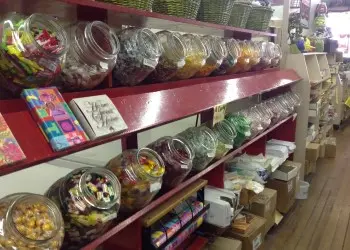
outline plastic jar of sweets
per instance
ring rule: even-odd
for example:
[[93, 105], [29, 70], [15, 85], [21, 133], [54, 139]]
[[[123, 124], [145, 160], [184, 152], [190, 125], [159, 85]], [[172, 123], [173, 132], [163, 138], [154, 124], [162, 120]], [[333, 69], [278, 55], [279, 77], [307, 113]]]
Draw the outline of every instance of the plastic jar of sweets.
[[208, 51], [210, 51], [209, 57], [206, 60], [205, 64], [201, 68], [196, 74], [195, 76], [198, 77], [204, 77], [208, 76], [216, 69], [222, 64], [223, 60], [227, 55], [227, 49], [224, 42], [219, 38], [217, 37], [208, 36], [204, 36], [203, 38], [202, 36], [202, 41], [207, 48]]
[[61, 73], [61, 67], [62, 59], [69, 47], [69, 43], [67, 34], [64, 29], [55, 18], [42, 14], [33, 14], [28, 17], [21, 15], [12, 13], [3, 19], [1, 24], [0, 35], [2, 41], [2, 45], [0, 49], [0, 70], [6, 81], [0, 84], [14, 93], [19, 93], [24, 88], [35, 88], [48, 86], [52, 81], [56, 77]]
[[120, 180], [122, 189], [121, 202], [121, 209], [125, 212], [134, 212], [146, 206], [160, 190], [162, 186], [162, 178], [165, 171], [165, 165], [162, 159], [154, 150], [147, 148], [138, 149], [140, 150], [135, 149], [123, 151], [121, 154], [109, 161], [107, 168], [111, 170], [118, 178]]
[[118, 37], [120, 41], [120, 51], [113, 73], [114, 81], [115, 79], [114, 85], [126, 85], [133, 86], [138, 84], [144, 80], [156, 67], [158, 65], [158, 61], [162, 51], [162, 47], [156, 34], [154, 34], [151, 30], [144, 28], [129, 28], [122, 30]]
[[99, 21], [92, 22], [80, 22], [71, 29], [71, 45], [69, 50], [67, 53], [64, 66], [58, 82], [64, 90], [75, 90], [90, 89], [95, 87], [100, 84], [109, 73], [113, 69], [115, 65], [120, 47], [118, 38], [107, 24]]
[[146, 81], [151, 83], [158, 82], [163, 82], [168, 80], [172, 78], [176, 75], [177, 71], [183, 68], [185, 64], [185, 59], [187, 51], [185, 44], [181, 41], [181, 37], [178, 33], [174, 33], [167, 31], [162, 31], [157, 33], [157, 36], [162, 46], [162, 54], [159, 59], [159, 62], [155, 69], [149, 76]]
[[62, 216], [59, 209], [56, 204], [46, 197], [41, 195], [26, 193], [17, 193], [5, 197], [0, 200], [0, 249], [11, 249], [24, 250], [29, 249], [44, 250], [48, 249], [53, 250], [60, 250], [64, 236], [64, 224]]

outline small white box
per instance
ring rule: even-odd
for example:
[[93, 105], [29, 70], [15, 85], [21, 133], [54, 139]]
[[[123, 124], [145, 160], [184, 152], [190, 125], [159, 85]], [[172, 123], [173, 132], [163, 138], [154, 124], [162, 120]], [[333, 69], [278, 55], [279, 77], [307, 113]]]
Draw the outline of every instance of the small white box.
[[317, 117], [318, 112], [316, 111], [318, 110], [313, 110], [309, 109], [308, 114], [309, 117]]
[[321, 101], [321, 100], [316, 101], [318, 102], [311, 102], [309, 105], [309, 109], [312, 110], [319, 110], [320, 107], [322, 102]]
[[86, 97], [72, 99], [69, 104], [73, 112], [88, 135], [90, 139], [94, 139], [108, 135], [117, 133], [122, 131], [128, 128], [122, 117], [117, 109], [113, 103], [107, 95], [100, 95], [96, 96]]
[[297, 176], [297, 175], [301, 166], [301, 164], [293, 162], [293, 164], [283, 164], [274, 172], [273, 172], [271, 177], [275, 179], [286, 181], [288, 181]]

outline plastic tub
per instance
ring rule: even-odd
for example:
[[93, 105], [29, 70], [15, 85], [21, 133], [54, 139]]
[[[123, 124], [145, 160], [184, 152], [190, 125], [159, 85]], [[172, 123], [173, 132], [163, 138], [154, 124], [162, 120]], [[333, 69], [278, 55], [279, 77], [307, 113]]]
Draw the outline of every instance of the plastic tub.
[[309, 183], [304, 181], [300, 181], [299, 183], [300, 187], [300, 189], [298, 193], [296, 195], [296, 199], [300, 199], [303, 200], [308, 198], [308, 192], [310, 185]]

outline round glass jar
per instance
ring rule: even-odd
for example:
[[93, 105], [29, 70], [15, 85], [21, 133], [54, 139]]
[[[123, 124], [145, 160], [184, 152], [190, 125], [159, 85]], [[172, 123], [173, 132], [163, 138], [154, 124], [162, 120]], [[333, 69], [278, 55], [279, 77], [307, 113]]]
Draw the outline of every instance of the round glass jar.
[[2, 45], [0, 49], [0, 70], [6, 80], [1, 85], [14, 93], [18, 93], [24, 88], [35, 88], [48, 86], [52, 81], [56, 77], [61, 73], [61, 63], [62, 59], [69, 47], [69, 43], [67, 34], [64, 29], [55, 18], [42, 14], [33, 14], [28, 17], [21, 15], [12, 13], [2, 20], [0, 35], [2, 41]]
[[200, 171], [206, 168], [207, 166], [212, 160], [215, 156], [216, 149], [217, 145], [217, 139], [215, 134], [210, 128], [203, 126], [199, 127], [193, 127], [186, 130], [178, 134], [178, 137], [188, 144], [192, 148], [194, 152], [194, 156], [193, 160], [192, 169], [196, 171]]
[[250, 68], [250, 59], [252, 58], [252, 54], [253, 54], [252, 48], [248, 42], [246, 41], [238, 41], [239, 44], [241, 52], [240, 56], [238, 57], [236, 65], [228, 71], [228, 75], [229, 74], [244, 72], [248, 71]]
[[121, 189], [119, 181], [113, 173], [107, 169], [98, 167], [91, 168], [87, 167], [83, 167], [75, 170], [57, 181], [48, 189], [45, 195], [55, 202], [61, 209], [65, 223], [65, 230], [64, 249], [68, 249], [73, 246], [78, 248], [97, 238], [107, 230], [110, 224], [117, 216], [120, 205], [120, 199]]
[[202, 67], [205, 63], [210, 53], [211, 52], [207, 50], [207, 48], [202, 42], [199, 36], [191, 34], [186, 34], [181, 36], [181, 39], [185, 45], [187, 49], [187, 53], [185, 59], [185, 63], [184, 67], [178, 70], [174, 78], [175, 79], [179, 80], [180, 79], [186, 79], [190, 78], [196, 74]]
[[59, 209], [56, 204], [46, 197], [41, 195], [26, 193], [17, 193], [6, 196], [0, 200], [0, 218], [1, 222], [0, 227], [0, 249], [12, 249], [23, 250], [27, 249], [48, 250], [60, 250], [64, 236], [64, 224], [62, 216]]
[[237, 60], [240, 56], [241, 54], [241, 50], [239, 44], [235, 39], [231, 38], [232, 39], [224, 39], [225, 44], [228, 52], [227, 55], [228, 56], [224, 58], [222, 63], [217, 69], [213, 71], [213, 75], [223, 75], [227, 73], [232, 69], [233, 69], [237, 62]]
[[128, 28], [122, 30], [119, 35], [120, 45], [120, 50], [116, 64], [113, 73], [114, 79], [116, 80], [115, 85], [126, 85], [133, 86], [138, 84], [144, 80], [156, 67], [161, 53], [162, 47], [156, 34], [155, 34], [150, 30], [146, 28]]
[[277, 44], [275, 44], [271, 42], [269, 42], [270, 45], [273, 49], [273, 55], [274, 55], [272, 59], [271, 60], [271, 67], [278, 67], [282, 58], [282, 51], [281, 47]]
[[214, 125], [213, 130], [216, 135], [218, 143], [217, 146], [215, 155], [215, 159], [219, 159], [226, 155], [233, 147], [235, 136], [236, 138], [236, 132], [235, 130], [227, 120], [222, 120]]
[[165, 164], [165, 173], [163, 177], [163, 185], [165, 189], [170, 189], [176, 186], [183, 181], [192, 169], [192, 161], [194, 157], [194, 153], [190, 145], [180, 139], [182, 138], [166, 136], [159, 139], [148, 146], [158, 153], [162, 158]]
[[262, 52], [258, 43], [256, 42], [251, 41], [247, 41], [247, 42], [251, 48], [252, 52], [251, 57], [249, 61], [249, 65], [246, 71], [250, 71], [253, 67], [259, 63], [262, 56]]
[[111, 170], [118, 178], [120, 180], [122, 189], [121, 204], [121, 210], [125, 212], [133, 212], [143, 208], [152, 200], [162, 187], [162, 178], [165, 171], [165, 165], [162, 159], [154, 150], [147, 148], [142, 148], [138, 150], [135, 149], [123, 151], [121, 154], [109, 161], [107, 168]]
[[216, 69], [222, 64], [223, 60], [227, 55], [227, 49], [224, 42], [219, 38], [210, 36], [204, 36], [203, 38], [202, 36], [202, 41], [206, 47], [208, 52], [210, 50], [210, 54], [205, 63], [201, 68], [196, 74], [195, 76], [198, 77], [204, 77], [208, 76]]
[[225, 118], [230, 124], [236, 132], [236, 136], [234, 142], [234, 146], [237, 147], [241, 146], [244, 141], [251, 136], [251, 123], [249, 119], [244, 115], [241, 113], [236, 113], [234, 114], [230, 113], [225, 116]]
[[260, 59], [259, 63], [253, 66], [252, 69], [252, 70], [256, 71], [263, 70], [271, 66], [271, 60], [273, 56], [273, 52], [270, 44], [266, 42], [259, 42], [257, 45], [259, 46], [261, 53]]
[[151, 73], [147, 79], [147, 82], [153, 83], [158, 82], [163, 82], [168, 80], [174, 77], [179, 69], [183, 68], [185, 64], [185, 59], [187, 51], [185, 45], [181, 40], [181, 38], [179, 34], [166, 31], [162, 31], [157, 33], [157, 37], [162, 45], [162, 54], [159, 59], [159, 62], [154, 71]]
[[58, 83], [65, 90], [76, 90], [91, 89], [100, 84], [114, 67], [116, 62], [118, 53], [120, 48], [119, 41], [117, 37], [108, 25], [99, 21], [95, 21], [93, 22], [80, 22], [70, 30], [71, 40], [71, 45], [69, 50], [66, 55], [64, 65]]

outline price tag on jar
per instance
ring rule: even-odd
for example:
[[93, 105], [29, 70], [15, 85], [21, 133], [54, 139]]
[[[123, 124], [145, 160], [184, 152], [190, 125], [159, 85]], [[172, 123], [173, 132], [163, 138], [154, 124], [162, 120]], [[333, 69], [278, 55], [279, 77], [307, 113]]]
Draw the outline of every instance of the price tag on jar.
[[233, 145], [227, 144], [225, 144], [225, 148], [228, 149], [232, 149], [233, 147]]
[[143, 64], [152, 68], [155, 68], [156, 67], [158, 62], [157, 61], [157, 60], [146, 59], [146, 57], [143, 61]]
[[207, 156], [211, 158], [215, 156], [215, 152], [211, 152], [207, 153]]
[[182, 68], [185, 64], [185, 60], [182, 60], [177, 63], [178, 68]]
[[157, 182], [153, 183], [150, 185], [150, 191], [151, 193], [157, 191], [161, 189], [161, 183]]
[[188, 165], [181, 165], [181, 169], [188, 169]]
[[105, 70], [108, 70], [108, 64], [104, 62], [100, 62], [100, 67]]
[[346, 106], [350, 108], [350, 96], [346, 99], [345, 104]]
[[222, 105], [218, 105], [214, 107], [213, 122], [213, 126], [217, 123], [223, 120], [224, 120], [226, 112], [227, 106], [228, 105], [224, 104]]

